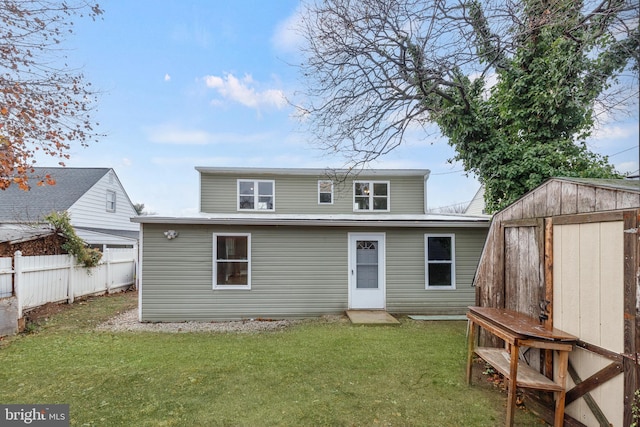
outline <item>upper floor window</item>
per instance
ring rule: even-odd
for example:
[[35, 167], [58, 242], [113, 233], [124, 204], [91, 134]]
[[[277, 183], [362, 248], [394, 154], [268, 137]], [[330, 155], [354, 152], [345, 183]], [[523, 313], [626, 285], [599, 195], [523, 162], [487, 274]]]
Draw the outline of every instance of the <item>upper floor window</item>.
[[333, 181], [323, 180], [318, 182], [318, 204], [333, 204]]
[[115, 191], [107, 190], [106, 193], [106, 211], [109, 212], [115, 212], [116, 210], [116, 193]]
[[389, 211], [389, 182], [369, 181], [354, 181], [354, 211]]
[[264, 210], [273, 211], [275, 208], [274, 200], [275, 182], [271, 180], [238, 180], [238, 210]]
[[453, 234], [433, 234], [429, 235], [425, 235], [425, 252], [426, 258], [425, 263], [426, 285], [426, 289], [455, 289], [455, 242]]

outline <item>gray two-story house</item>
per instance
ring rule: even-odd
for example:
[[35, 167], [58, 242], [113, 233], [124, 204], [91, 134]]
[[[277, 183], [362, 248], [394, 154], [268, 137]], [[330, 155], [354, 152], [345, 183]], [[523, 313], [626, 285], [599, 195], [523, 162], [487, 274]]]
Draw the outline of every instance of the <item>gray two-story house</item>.
[[131, 220], [141, 224], [141, 246], [139, 310], [141, 321], [229, 320], [233, 319], [309, 317], [342, 312], [348, 309], [379, 309], [394, 313], [419, 314], [461, 314], [476, 301], [472, 281], [489, 226], [488, 216], [430, 214], [426, 212], [428, 170], [364, 170], [357, 173], [319, 169], [286, 169], [197, 167], [200, 177], [200, 215], [196, 217], [136, 217]]

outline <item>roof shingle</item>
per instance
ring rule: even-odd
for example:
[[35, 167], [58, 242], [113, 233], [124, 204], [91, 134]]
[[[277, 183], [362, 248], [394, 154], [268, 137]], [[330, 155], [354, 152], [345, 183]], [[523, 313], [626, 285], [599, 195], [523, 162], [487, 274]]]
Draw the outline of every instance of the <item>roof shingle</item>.
[[22, 190], [16, 185], [12, 185], [8, 188], [0, 192], [0, 222], [36, 222], [53, 211], [61, 212], [67, 210], [84, 194], [105, 175], [109, 172], [110, 168], [69, 168], [63, 167], [55, 168], [35, 167], [33, 173], [29, 175], [30, 184], [43, 178], [48, 174], [56, 181], [56, 185], [45, 185], [41, 186], [33, 185], [29, 191]]

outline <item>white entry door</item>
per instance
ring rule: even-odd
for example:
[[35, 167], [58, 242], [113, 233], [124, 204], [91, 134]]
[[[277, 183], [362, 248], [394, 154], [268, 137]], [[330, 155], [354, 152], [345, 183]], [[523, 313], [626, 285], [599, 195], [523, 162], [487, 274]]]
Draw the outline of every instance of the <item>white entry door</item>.
[[386, 308], [385, 263], [385, 233], [349, 233], [349, 309], [382, 309]]

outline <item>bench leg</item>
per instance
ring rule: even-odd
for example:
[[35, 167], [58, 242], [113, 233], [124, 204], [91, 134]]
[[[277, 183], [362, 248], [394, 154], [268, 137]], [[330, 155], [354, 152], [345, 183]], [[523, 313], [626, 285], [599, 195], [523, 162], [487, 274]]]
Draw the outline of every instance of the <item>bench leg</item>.
[[507, 413], [505, 426], [509, 427], [513, 426], [515, 413], [517, 379], [517, 375], [519, 352], [519, 346], [513, 343], [510, 350], [510, 377], [508, 383]]
[[466, 381], [467, 385], [471, 384], [472, 371], [473, 355], [476, 342], [476, 327], [473, 321], [469, 320], [468, 327], [468, 350], [466, 372]]
[[565, 399], [566, 395], [566, 380], [568, 365], [568, 357], [569, 353], [566, 351], [559, 351], [558, 364], [558, 378], [557, 383], [562, 386], [563, 390], [556, 393], [555, 412], [554, 427], [562, 427], [564, 422]]

